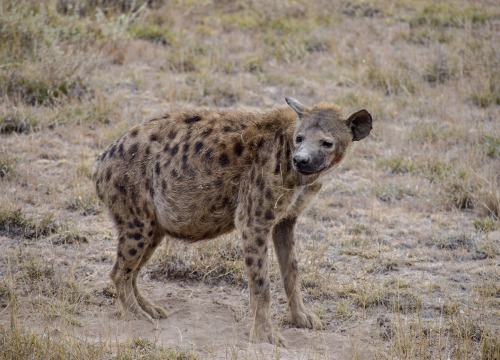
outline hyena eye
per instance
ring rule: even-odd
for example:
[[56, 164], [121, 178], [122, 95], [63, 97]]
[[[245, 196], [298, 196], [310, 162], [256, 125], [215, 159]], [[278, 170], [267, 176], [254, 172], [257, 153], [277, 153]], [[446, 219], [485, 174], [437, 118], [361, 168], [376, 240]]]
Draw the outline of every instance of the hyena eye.
[[322, 146], [326, 148], [331, 148], [333, 145], [333, 143], [329, 141], [323, 141]]
[[296, 139], [296, 143], [301, 143], [303, 140], [302, 136], [297, 136]]

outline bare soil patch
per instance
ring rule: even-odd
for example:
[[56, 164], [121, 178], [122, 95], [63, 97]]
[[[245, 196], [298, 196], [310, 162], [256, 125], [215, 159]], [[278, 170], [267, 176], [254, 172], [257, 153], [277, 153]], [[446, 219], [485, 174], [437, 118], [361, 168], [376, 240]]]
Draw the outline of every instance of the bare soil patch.
[[[110, 359], [151, 358], [182, 359], [204, 358], [359, 359], [500, 359], [500, 224], [500, 100], [499, 10], [492, 1], [412, 2], [321, 1], [309, 4], [293, 2], [175, 2], [131, 9], [90, 7], [82, 15], [58, 10], [57, 1], [11, 3], [0, 0], [0, 183], [0, 349], [0, 358]], [[166, 240], [139, 278], [139, 285], [152, 300], [166, 307], [171, 317], [152, 325], [132, 318], [118, 319], [114, 289], [107, 278], [115, 256], [116, 239], [113, 228], [96, 196], [91, 179], [93, 160], [107, 145], [134, 124], [176, 109], [237, 106], [267, 108], [284, 105], [284, 96], [293, 96], [307, 104], [325, 100], [340, 104], [347, 114], [365, 107], [374, 115], [374, 132], [353, 151], [297, 225], [302, 285], [307, 308], [312, 308], [326, 326], [322, 331], [295, 329], [287, 322], [285, 297], [274, 256], [270, 250], [273, 319], [289, 346], [284, 348], [248, 343], [250, 323], [245, 275], [238, 234], [191, 246]]]

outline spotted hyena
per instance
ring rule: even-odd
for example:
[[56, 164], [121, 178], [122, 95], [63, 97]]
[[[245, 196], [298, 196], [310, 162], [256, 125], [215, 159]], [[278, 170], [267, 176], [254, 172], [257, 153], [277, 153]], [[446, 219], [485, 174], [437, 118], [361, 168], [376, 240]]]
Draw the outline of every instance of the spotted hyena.
[[292, 98], [285, 98], [289, 106], [267, 111], [229, 110], [204, 110], [173, 113], [133, 127], [115, 142], [98, 158], [94, 175], [98, 195], [108, 208], [118, 232], [117, 259], [110, 273], [123, 309], [149, 321], [167, 317], [166, 311], [143, 297], [137, 286], [137, 277], [140, 270], [148, 261], [165, 236], [192, 242], [218, 237], [237, 228], [242, 239], [242, 246], [249, 282], [250, 299], [253, 322], [251, 337], [253, 341], [283, 342], [274, 331], [270, 318], [270, 286], [267, 261], [269, 242], [273, 241], [288, 301], [292, 323], [298, 327], [321, 328], [320, 320], [304, 307], [298, 279], [298, 262], [295, 248], [294, 227], [297, 219], [320, 189], [325, 175], [341, 162], [352, 142], [365, 138], [372, 129], [371, 115], [363, 109], [345, 118], [338, 106], [322, 103], [308, 108]]

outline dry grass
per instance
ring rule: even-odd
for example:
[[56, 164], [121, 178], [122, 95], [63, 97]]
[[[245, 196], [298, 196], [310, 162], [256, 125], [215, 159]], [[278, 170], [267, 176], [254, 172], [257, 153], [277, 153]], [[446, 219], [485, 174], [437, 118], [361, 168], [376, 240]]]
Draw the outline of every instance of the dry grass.
[[[500, 11], [493, 1], [322, 1], [305, 4], [294, 1], [182, 1], [52, 0], [0, 1], [0, 304], [0, 359], [25, 358], [187, 359], [211, 357], [244, 358], [270, 355], [237, 344], [213, 345], [192, 334], [175, 346], [162, 334], [151, 336], [128, 329], [125, 337], [112, 332], [94, 337], [92, 321], [119, 321], [108, 315], [115, 307], [114, 292], [106, 277], [114, 259], [114, 232], [99, 203], [90, 180], [94, 157], [127, 128], [147, 118], [176, 109], [206, 106], [241, 106], [265, 108], [283, 104], [283, 96], [295, 96], [306, 104], [324, 100], [340, 104], [348, 113], [365, 107], [375, 116], [374, 130], [331, 179], [310, 211], [301, 219], [297, 227], [303, 292], [307, 303], [322, 319], [326, 328], [315, 336], [303, 331], [301, 337], [314, 336], [308, 343], [292, 340], [293, 352], [276, 348], [273, 356], [285, 358], [464, 359], [500, 359], [500, 299], [497, 264], [500, 257], [500, 45], [497, 34], [500, 21]], [[222, 239], [190, 246], [170, 242], [159, 250], [139, 281], [158, 300], [169, 298], [163, 304], [206, 300], [234, 311], [237, 325], [246, 330], [235, 304], [247, 302], [245, 269], [236, 233]], [[273, 313], [287, 337], [286, 304], [276, 262], [272, 253]], [[243, 330], [222, 335], [236, 341], [246, 338]]]

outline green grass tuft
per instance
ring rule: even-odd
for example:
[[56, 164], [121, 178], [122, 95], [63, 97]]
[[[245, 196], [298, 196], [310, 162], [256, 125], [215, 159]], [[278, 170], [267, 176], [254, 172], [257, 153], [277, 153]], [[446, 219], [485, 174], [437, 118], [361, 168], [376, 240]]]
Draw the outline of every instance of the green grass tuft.
[[411, 28], [424, 26], [433, 27], [455, 27], [462, 28], [468, 23], [476, 25], [480, 25], [494, 19], [499, 14], [492, 13], [480, 5], [472, 5], [459, 6], [451, 2], [435, 2], [431, 3], [428, 3], [421, 9], [414, 14], [408, 21]]
[[38, 121], [32, 116], [28, 114], [24, 114], [20, 112], [10, 112], [0, 117], [0, 134], [22, 133], [26, 134], [37, 129], [38, 129]]
[[12, 236], [19, 236], [30, 239], [47, 236], [57, 232], [60, 226], [54, 219], [53, 215], [50, 213], [46, 213], [39, 217], [34, 217], [24, 214], [21, 209], [17, 209], [13, 210], [8, 208], [2, 207], [0, 210], [0, 232], [5, 232]]

